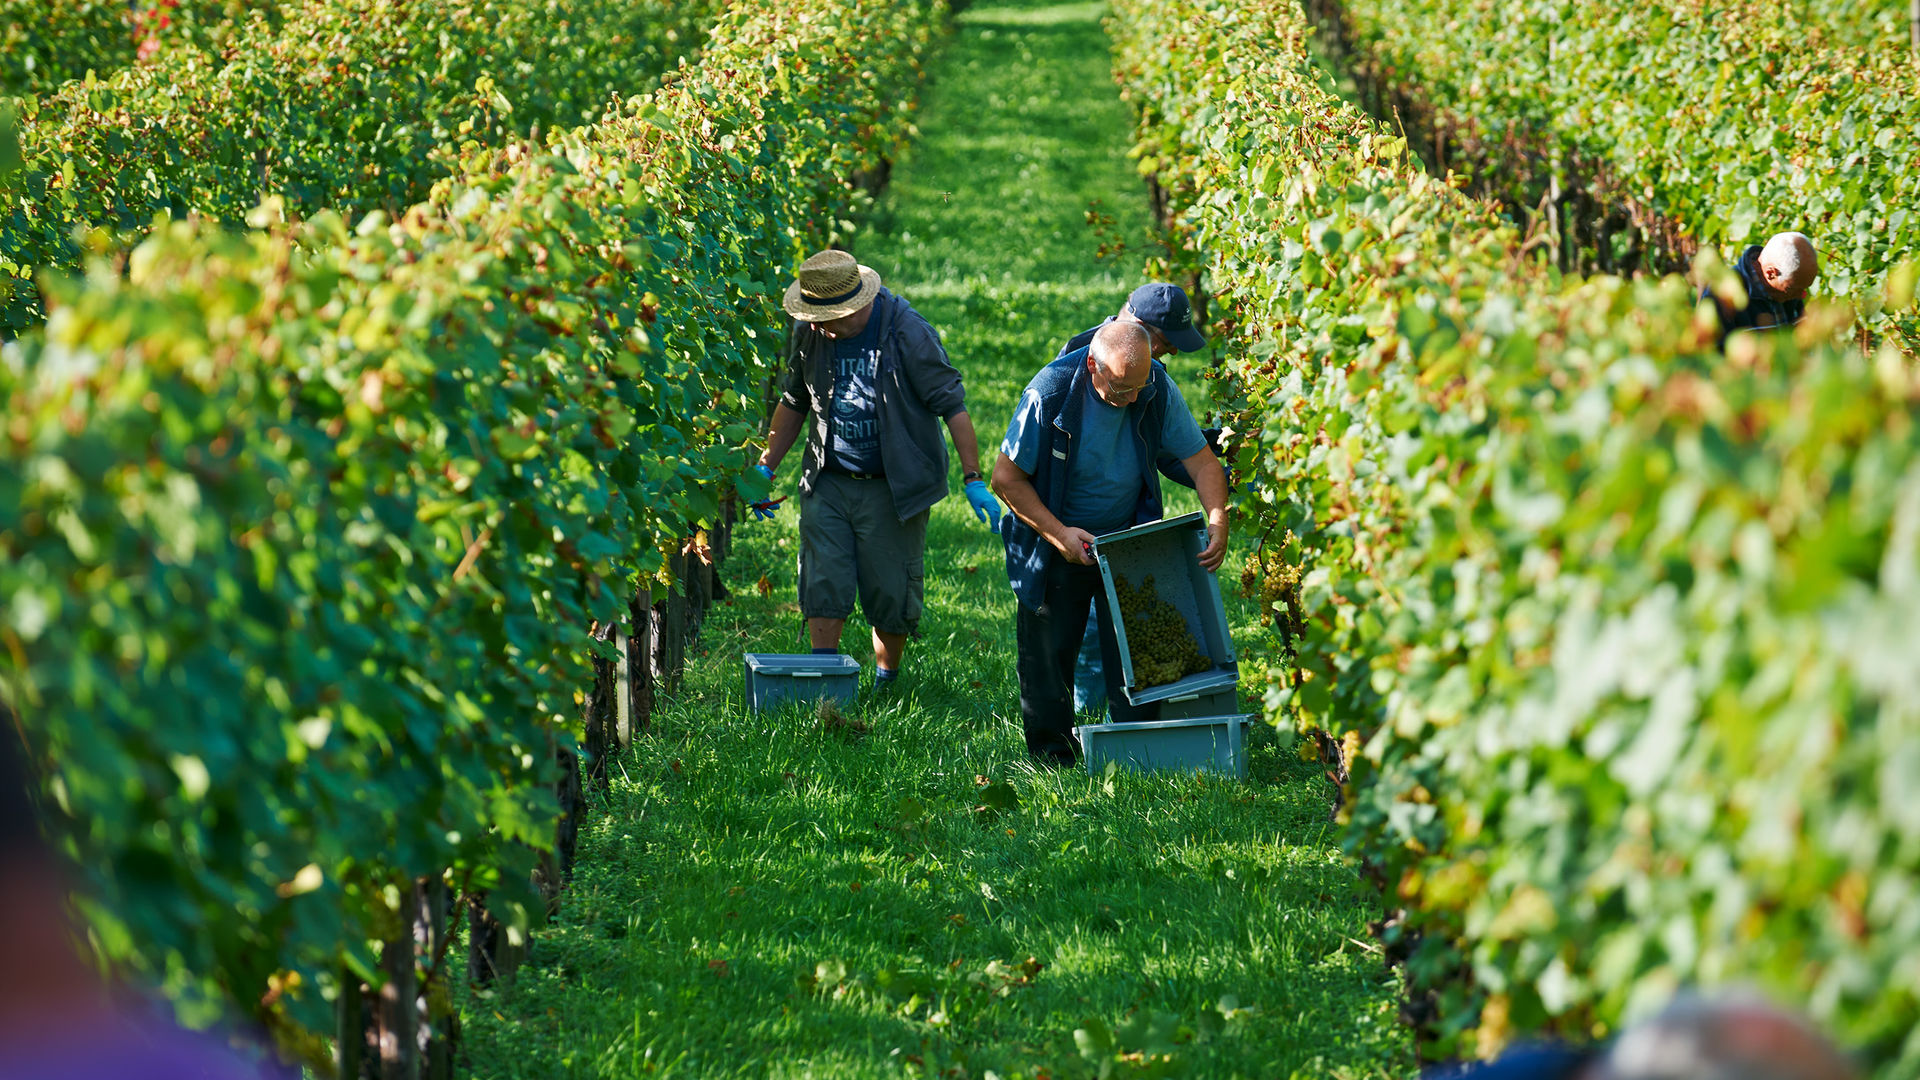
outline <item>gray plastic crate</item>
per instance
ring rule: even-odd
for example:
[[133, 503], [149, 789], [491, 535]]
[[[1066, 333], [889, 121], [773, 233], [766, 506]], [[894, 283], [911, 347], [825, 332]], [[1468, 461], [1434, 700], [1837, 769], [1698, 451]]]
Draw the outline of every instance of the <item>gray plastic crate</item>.
[[1237, 676], [1233, 673], [1216, 671], [1184, 680], [1191, 682], [1188, 692], [1161, 700], [1159, 718], [1163, 720], [1223, 716], [1239, 711]]
[[1245, 728], [1247, 715], [1224, 715], [1143, 722], [1086, 725], [1075, 728], [1089, 773], [1102, 772], [1110, 761], [1141, 771], [1205, 771], [1243, 780], [1246, 774]]
[[[1207, 541], [1203, 514], [1192, 513], [1101, 536], [1095, 539], [1095, 551], [1110, 610], [1114, 613], [1123, 671], [1123, 683], [1128, 700], [1138, 706], [1218, 690], [1222, 682], [1237, 681], [1237, 661], [1227, 624], [1223, 600], [1216, 574], [1202, 569], [1197, 560]], [[1181, 612], [1202, 651], [1214, 662], [1214, 669], [1159, 686], [1136, 690], [1125, 622], [1120, 616], [1115, 577], [1123, 577], [1132, 588], [1140, 588], [1145, 577], [1152, 576], [1157, 594]]]
[[760, 654], [746, 653], [744, 659], [746, 696], [751, 710], [757, 712], [794, 701], [812, 701], [824, 698], [849, 701], [858, 695], [861, 668], [859, 662], [847, 655], [779, 654]]

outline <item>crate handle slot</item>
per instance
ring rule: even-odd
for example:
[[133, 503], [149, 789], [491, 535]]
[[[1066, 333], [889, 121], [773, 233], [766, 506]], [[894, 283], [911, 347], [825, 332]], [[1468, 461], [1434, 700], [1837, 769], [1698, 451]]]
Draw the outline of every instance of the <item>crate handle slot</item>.
[[824, 673], [819, 671], [796, 671], [791, 673], [793, 678], [817, 678], [822, 677]]

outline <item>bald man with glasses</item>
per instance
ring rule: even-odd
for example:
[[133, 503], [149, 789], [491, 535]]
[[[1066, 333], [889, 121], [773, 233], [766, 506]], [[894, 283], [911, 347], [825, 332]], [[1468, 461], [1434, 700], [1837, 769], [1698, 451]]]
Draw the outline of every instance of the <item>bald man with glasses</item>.
[[[1225, 556], [1228, 530], [1226, 476], [1175, 384], [1153, 356], [1153, 338], [1144, 325], [1116, 319], [1094, 329], [1086, 344], [1062, 355], [1039, 372], [1024, 391], [993, 469], [992, 486], [1011, 511], [1002, 528], [1009, 578], [1019, 601], [1016, 622], [1021, 712], [1029, 754], [1042, 764], [1071, 765], [1079, 753], [1073, 734], [1073, 672], [1091, 602], [1103, 590], [1090, 545], [1097, 536], [1159, 519], [1164, 515], [1157, 464], [1164, 455], [1177, 459], [1191, 478], [1207, 517], [1208, 541], [1199, 558], [1205, 569], [1216, 570]], [[1159, 706], [1133, 706], [1122, 692], [1117, 640], [1106, 604], [1091, 603], [1098, 622], [1110, 706], [1115, 722], [1156, 720]]]
[[[1206, 341], [1194, 325], [1191, 302], [1183, 288], [1167, 282], [1151, 282], [1135, 288], [1116, 314], [1070, 338], [1058, 352], [1056, 360], [1088, 346], [1100, 328], [1118, 322], [1142, 326], [1147, 332], [1154, 361], [1178, 353], [1194, 353], [1206, 348]], [[1076, 711], [1104, 711], [1108, 705], [1104, 670], [1096, 620], [1088, 623], [1075, 669], [1074, 692]], [[1174, 457], [1163, 453], [1156, 465], [1164, 476], [1186, 487], [1194, 487], [1192, 478]], [[1215, 455], [1224, 459], [1220, 428], [1201, 429]]]

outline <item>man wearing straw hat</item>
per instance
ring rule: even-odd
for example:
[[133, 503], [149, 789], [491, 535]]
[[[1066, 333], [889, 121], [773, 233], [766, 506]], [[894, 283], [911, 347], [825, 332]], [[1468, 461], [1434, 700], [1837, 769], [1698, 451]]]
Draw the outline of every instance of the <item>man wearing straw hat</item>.
[[800, 482], [801, 536], [799, 598], [814, 653], [835, 653], [856, 598], [873, 631], [877, 688], [889, 687], [900, 671], [904, 646], [923, 612], [924, 549], [930, 508], [947, 495], [948, 459], [942, 421], [961, 461], [966, 496], [979, 519], [998, 532], [1001, 510], [981, 475], [976, 432], [965, 406], [964, 386], [932, 327], [903, 299], [883, 288], [878, 274], [843, 251], [828, 250], [808, 258], [784, 296], [784, 308], [792, 317], [785, 354], [786, 372], [760, 469], [770, 480], [809, 419]]

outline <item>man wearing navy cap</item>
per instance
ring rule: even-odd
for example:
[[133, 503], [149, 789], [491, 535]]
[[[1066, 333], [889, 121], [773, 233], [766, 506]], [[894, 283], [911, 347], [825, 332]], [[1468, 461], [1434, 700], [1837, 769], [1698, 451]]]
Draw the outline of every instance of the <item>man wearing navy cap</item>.
[[1141, 303], [1074, 340], [1085, 340], [1044, 367], [1025, 388], [993, 469], [993, 487], [1012, 512], [1002, 523], [1009, 578], [1019, 601], [1016, 622], [1021, 713], [1029, 753], [1040, 763], [1067, 765], [1076, 759], [1072, 673], [1091, 605], [1096, 613], [1113, 717], [1121, 723], [1157, 719], [1158, 706], [1135, 707], [1125, 700], [1118, 682], [1121, 666], [1109, 611], [1092, 601], [1102, 588], [1091, 550], [1094, 537], [1161, 518], [1160, 458], [1175, 459], [1192, 479], [1207, 517], [1208, 541], [1199, 562], [1212, 571], [1225, 557], [1227, 482], [1222, 468], [1165, 368], [1153, 359], [1155, 348], [1205, 344], [1193, 329], [1184, 294], [1170, 286], [1150, 286]]
[[1099, 327], [1117, 321], [1139, 323], [1147, 328], [1152, 344], [1151, 355], [1155, 359], [1178, 352], [1195, 352], [1206, 347], [1205, 339], [1193, 325], [1189, 299], [1183, 289], [1170, 283], [1156, 282], [1138, 287], [1116, 315], [1109, 317], [1094, 327], [1073, 336], [1061, 349], [1056, 358], [1088, 346]]

